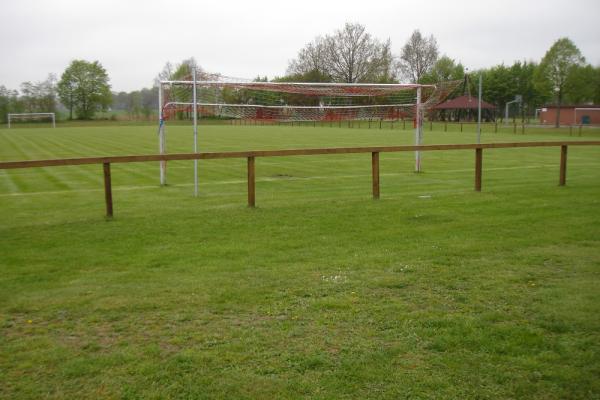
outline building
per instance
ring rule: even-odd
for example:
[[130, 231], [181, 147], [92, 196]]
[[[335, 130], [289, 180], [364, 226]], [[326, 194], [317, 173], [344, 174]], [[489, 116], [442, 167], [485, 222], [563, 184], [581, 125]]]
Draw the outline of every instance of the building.
[[[477, 121], [478, 105], [478, 98], [469, 95], [465, 95], [444, 102], [433, 107], [432, 112], [439, 112], [439, 119], [443, 120], [458, 121]], [[487, 102], [482, 100], [481, 106], [482, 112], [482, 119], [486, 121], [494, 121], [494, 116], [495, 106]]]
[[[562, 105], [560, 108], [560, 125], [600, 125], [600, 105]], [[549, 105], [540, 109], [539, 116], [540, 123], [543, 124], [554, 125], [556, 121], [557, 110], [557, 106], [553, 105]]]

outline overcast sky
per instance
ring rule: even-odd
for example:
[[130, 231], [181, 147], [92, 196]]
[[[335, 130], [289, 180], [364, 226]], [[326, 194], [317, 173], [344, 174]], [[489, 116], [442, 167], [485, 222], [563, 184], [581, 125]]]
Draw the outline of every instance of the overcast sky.
[[501, 63], [510, 64], [516, 60], [539, 60], [556, 39], [566, 36], [572, 39], [590, 63], [600, 66], [600, 0], [518, 0], [473, 1], [450, 0], [409, 1], [399, 0], [298, 0], [196, 1], [114, 0], [17, 0], [1, 2], [0, 45], [2, 56], [0, 67], [0, 84], [16, 90], [22, 81], [42, 81], [50, 73], [60, 75], [72, 59], [98, 60], [108, 70], [113, 91], [129, 91], [151, 86], [154, 78], [167, 61], [176, 62], [193, 56], [208, 71], [236, 77], [249, 78], [266, 75], [270, 78], [284, 74], [289, 60], [295, 57], [299, 49], [316, 36], [332, 32], [348, 21], [362, 23], [372, 35], [380, 39], [391, 39], [393, 50], [397, 55], [414, 28], [436, 37], [441, 51], [472, 70]]

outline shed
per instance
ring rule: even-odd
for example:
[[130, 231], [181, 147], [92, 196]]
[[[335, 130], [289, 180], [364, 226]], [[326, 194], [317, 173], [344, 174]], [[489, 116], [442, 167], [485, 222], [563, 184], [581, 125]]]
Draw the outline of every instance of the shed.
[[[447, 118], [450, 120], [457, 121], [461, 121], [461, 117], [468, 121], [476, 119], [478, 106], [478, 98], [468, 95], [465, 95], [448, 100], [433, 107], [431, 111], [439, 111], [443, 120]], [[482, 114], [482, 119], [490, 121], [494, 120], [494, 110], [497, 108], [492, 104], [482, 100], [481, 104]]]

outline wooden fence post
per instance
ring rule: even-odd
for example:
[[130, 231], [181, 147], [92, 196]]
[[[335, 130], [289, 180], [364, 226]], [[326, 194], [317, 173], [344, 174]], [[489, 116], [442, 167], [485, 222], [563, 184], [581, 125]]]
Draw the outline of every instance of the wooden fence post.
[[248, 197], [248, 207], [255, 207], [255, 157], [251, 156], [247, 158], [247, 163]]
[[561, 150], [560, 167], [559, 186], [565, 186], [566, 182], [566, 178], [567, 158], [567, 145], [561, 145]]
[[380, 185], [379, 162], [379, 152], [372, 152], [372, 185], [373, 199], [379, 199], [380, 195]]
[[111, 178], [110, 163], [105, 162], [104, 164], [103, 162], [104, 182], [105, 199], [106, 207], [106, 218], [113, 218], [113, 208], [112, 195]]
[[483, 149], [481, 148], [476, 148], [476, 152], [475, 173], [475, 191], [481, 192], [482, 180], [482, 161]]

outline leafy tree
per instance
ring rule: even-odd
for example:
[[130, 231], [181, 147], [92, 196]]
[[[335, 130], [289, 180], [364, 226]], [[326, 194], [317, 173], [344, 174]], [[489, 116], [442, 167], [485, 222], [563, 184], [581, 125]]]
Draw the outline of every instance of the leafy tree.
[[419, 30], [415, 30], [402, 49], [400, 57], [399, 67], [403, 77], [413, 83], [420, 82], [421, 78], [431, 70], [438, 58], [438, 47], [436, 39], [432, 35], [428, 37], [424, 37]]
[[110, 105], [112, 100], [112, 95], [110, 91], [109, 79], [106, 71], [98, 61], [90, 62], [83, 60], [74, 60], [64, 72], [58, 84], [58, 92], [60, 100], [69, 110], [70, 119], [73, 118], [74, 109], [79, 119], [91, 119], [97, 110], [104, 109]]
[[152, 114], [155, 109], [158, 102], [158, 90], [157, 86], [152, 88], [145, 88], [140, 91], [141, 97], [141, 107], [142, 113], [144, 117], [149, 118]]
[[421, 77], [419, 83], [429, 84], [446, 81], [457, 80], [463, 79], [465, 73], [463, 65], [460, 63], [457, 64], [454, 60], [445, 55], [437, 60], [431, 69]]
[[600, 104], [600, 66], [599, 66], [594, 69], [594, 76], [592, 82], [590, 82], [594, 89], [592, 100], [595, 104]]
[[23, 112], [24, 110], [23, 105], [18, 96], [18, 91], [8, 89], [4, 86], [0, 84], [0, 119], [3, 124], [7, 122], [7, 113]]
[[585, 60], [580, 51], [570, 39], [566, 38], [561, 38], [554, 43], [544, 56], [539, 66], [536, 82], [540, 91], [554, 97], [557, 107], [555, 127], [559, 127], [560, 121], [560, 108], [566, 95], [572, 92], [572, 88], [569, 84], [569, 77], [572, 76], [574, 68], [584, 65]]
[[492, 103], [502, 110], [506, 103], [513, 100], [516, 94], [518, 94], [512, 78], [511, 69], [502, 64], [486, 70], [481, 71], [484, 84], [482, 96], [488, 101]]
[[514, 88], [515, 95], [522, 95], [521, 116], [524, 121], [526, 115], [531, 115], [534, 109], [540, 105], [545, 101], [543, 94], [539, 92], [534, 83], [535, 74], [538, 67], [534, 62], [516, 62], [510, 67], [511, 81]]
[[565, 86], [566, 88], [564, 97], [565, 103], [577, 104], [589, 102], [593, 102], [594, 100], [596, 88], [594, 84], [596, 79], [597, 70], [589, 64], [584, 66], [576, 66], [572, 68], [567, 78]]

